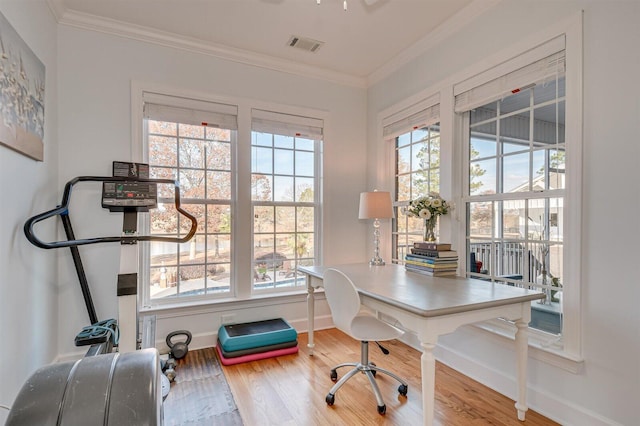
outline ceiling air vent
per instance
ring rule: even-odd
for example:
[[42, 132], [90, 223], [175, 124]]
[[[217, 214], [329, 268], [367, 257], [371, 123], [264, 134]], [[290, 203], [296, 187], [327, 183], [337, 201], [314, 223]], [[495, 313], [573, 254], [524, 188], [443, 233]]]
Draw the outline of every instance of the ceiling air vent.
[[314, 53], [318, 51], [320, 47], [324, 44], [324, 42], [308, 38], [293, 35], [288, 42], [288, 46], [304, 50], [310, 52]]

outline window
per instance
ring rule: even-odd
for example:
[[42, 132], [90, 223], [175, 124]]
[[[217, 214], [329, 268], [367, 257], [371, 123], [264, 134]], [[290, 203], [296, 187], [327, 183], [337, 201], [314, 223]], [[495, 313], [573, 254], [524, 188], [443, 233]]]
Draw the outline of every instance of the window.
[[[142, 130], [143, 162], [149, 162], [151, 177], [179, 180], [182, 207], [198, 219], [196, 237], [183, 245], [155, 242], [140, 244], [141, 261], [142, 305], [148, 308], [205, 299], [227, 301], [235, 297], [244, 299], [253, 295], [307, 290], [304, 279], [296, 273], [296, 266], [318, 264], [321, 195], [320, 180], [320, 152], [324, 120], [258, 109], [142, 91]], [[151, 235], [185, 236], [190, 225], [175, 211], [173, 187], [160, 185], [158, 208], [141, 219]], [[240, 121], [238, 111], [247, 111], [248, 118]], [[247, 135], [244, 141], [238, 139], [242, 134]], [[246, 123], [243, 129], [237, 123]]]
[[383, 121], [383, 133], [386, 140], [393, 145], [395, 171], [395, 187], [394, 218], [392, 227], [392, 262], [404, 264], [404, 258], [413, 243], [422, 239], [424, 224], [420, 219], [409, 216], [402, 211], [412, 199], [434, 192], [439, 194], [440, 184], [440, 142], [439, 105], [436, 98], [431, 98], [393, 115]]
[[[467, 275], [474, 277], [544, 291], [547, 295], [545, 302], [532, 304], [532, 320], [530, 326], [555, 335], [562, 334], [562, 310], [563, 286], [568, 278], [565, 274], [565, 243], [564, 232], [567, 215], [565, 208], [566, 187], [565, 98], [565, 51], [561, 49], [516, 70], [458, 93], [455, 100], [457, 112], [464, 113], [465, 141], [465, 169], [466, 246], [470, 256], [467, 265]], [[557, 50], [560, 40], [547, 46], [548, 50]]]
[[319, 206], [318, 152], [322, 137], [322, 121], [309, 118], [258, 110], [252, 110], [251, 160], [251, 190], [253, 218], [253, 291], [282, 290], [305, 286], [304, 280], [296, 271], [297, 265], [313, 265], [317, 246]]
[[[234, 189], [232, 162], [237, 129], [236, 107], [145, 93], [144, 98], [144, 136], [152, 178], [178, 179], [180, 186], [182, 207], [198, 219], [197, 233], [191, 241], [180, 245], [170, 243], [150, 242], [146, 254], [148, 258], [149, 300], [201, 295], [226, 296], [230, 294], [233, 277], [231, 243], [233, 235], [232, 214], [234, 203], [232, 196]], [[183, 236], [188, 232], [188, 224], [175, 210], [173, 189], [160, 186], [158, 208], [149, 213], [150, 235]]]

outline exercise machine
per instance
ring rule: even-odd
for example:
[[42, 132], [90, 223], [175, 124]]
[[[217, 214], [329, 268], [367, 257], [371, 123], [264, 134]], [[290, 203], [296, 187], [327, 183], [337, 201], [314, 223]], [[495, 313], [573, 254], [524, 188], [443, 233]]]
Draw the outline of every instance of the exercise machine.
[[[149, 179], [149, 165], [137, 163], [113, 162], [113, 177], [79, 176], [67, 182], [60, 205], [53, 209], [28, 219], [24, 226], [25, 235], [32, 244], [44, 249], [70, 248], [90, 322], [75, 338], [76, 346], [91, 346], [82, 360], [55, 364], [43, 367], [31, 375], [18, 394], [6, 422], [6, 426], [84, 424], [123, 425], [127, 424], [146, 425], [159, 425], [163, 423], [162, 401], [168, 392], [168, 379], [162, 373], [159, 355], [155, 347], [155, 326], [143, 325], [143, 336], [139, 338], [137, 290], [137, 241], [160, 241], [180, 244], [188, 241], [196, 234], [197, 222], [193, 216], [181, 208], [179, 186], [176, 181], [168, 179]], [[84, 245], [101, 243], [120, 243], [120, 272], [117, 280], [118, 318], [99, 321], [78, 248]], [[86, 182], [102, 183], [102, 206], [110, 211], [123, 213], [122, 235], [117, 236], [76, 239], [68, 212], [73, 186]], [[174, 202], [177, 211], [191, 222], [190, 231], [182, 238], [137, 235], [138, 214], [157, 207], [158, 184], [173, 185], [175, 193]], [[60, 215], [67, 240], [63, 241], [44, 242], [35, 235], [34, 227], [38, 222]]]
[[[195, 234], [197, 227], [196, 219], [181, 207], [179, 183], [170, 179], [149, 179], [149, 165], [138, 163], [117, 162], [113, 161], [113, 177], [83, 176], [77, 177], [66, 183], [60, 205], [53, 209], [28, 219], [23, 227], [27, 239], [36, 246], [45, 249], [69, 248], [71, 253], [90, 322], [90, 326], [84, 328], [76, 337], [75, 346], [98, 345], [90, 350], [93, 354], [106, 353], [112, 349], [109, 344], [118, 345], [118, 352], [127, 352], [138, 349], [143, 339], [139, 337], [137, 313], [137, 243], [143, 241], [157, 241], [181, 244], [190, 240]], [[79, 246], [103, 243], [120, 243], [120, 269], [117, 281], [118, 309], [119, 321], [111, 320], [99, 321], [97, 315], [79, 251]], [[76, 239], [70, 218], [69, 207], [73, 188], [79, 183], [98, 182], [102, 184], [102, 207], [112, 212], [123, 212], [122, 234], [117, 236]], [[145, 212], [157, 207], [158, 184], [173, 185], [175, 210], [190, 221], [190, 231], [183, 237], [172, 237], [137, 235], [138, 213]], [[55, 216], [60, 216], [67, 240], [62, 241], [44, 242], [35, 235], [34, 226], [38, 223]]]

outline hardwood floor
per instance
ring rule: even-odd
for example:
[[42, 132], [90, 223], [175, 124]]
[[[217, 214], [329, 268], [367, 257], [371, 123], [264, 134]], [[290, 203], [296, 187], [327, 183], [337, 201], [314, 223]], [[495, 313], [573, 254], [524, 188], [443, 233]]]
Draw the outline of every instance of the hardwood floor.
[[[386, 357], [374, 345], [370, 347], [370, 360], [380, 366], [392, 370], [409, 382], [409, 392], [407, 397], [398, 396], [396, 381], [385, 375], [378, 375], [376, 379], [388, 409], [384, 416], [377, 414], [376, 402], [366, 376], [359, 374], [352, 378], [336, 393], [334, 406], [326, 406], [325, 397], [333, 383], [329, 376], [330, 368], [338, 363], [358, 361], [360, 356], [360, 344], [336, 329], [316, 331], [316, 345], [313, 357], [308, 354], [306, 333], [299, 334], [299, 353], [253, 362], [222, 367], [245, 426], [264, 425], [417, 425], [422, 423], [420, 364], [420, 353], [397, 340], [383, 343], [392, 352]], [[436, 424], [446, 426], [491, 425], [558, 425], [530, 409], [527, 413], [525, 422], [518, 421], [513, 401], [437, 362], [435, 416]], [[346, 367], [337, 371], [341, 378]]]

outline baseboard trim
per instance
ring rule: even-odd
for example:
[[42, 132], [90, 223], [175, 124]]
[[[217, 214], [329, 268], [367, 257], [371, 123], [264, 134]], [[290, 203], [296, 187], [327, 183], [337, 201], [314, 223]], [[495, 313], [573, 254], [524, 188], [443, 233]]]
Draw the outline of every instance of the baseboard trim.
[[[527, 397], [529, 408], [565, 426], [579, 426], [587, 424], [593, 426], [623, 426], [623, 425], [565, 399], [558, 395], [552, 394], [547, 390], [542, 390], [534, 386], [529, 385], [527, 389]], [[438, 344], [436, 356], [437, 360], [461, 373], [510, 398], [515, 400], [516, 378], [503, 372], [479, 363], [466, 355], [443, 344]]]

